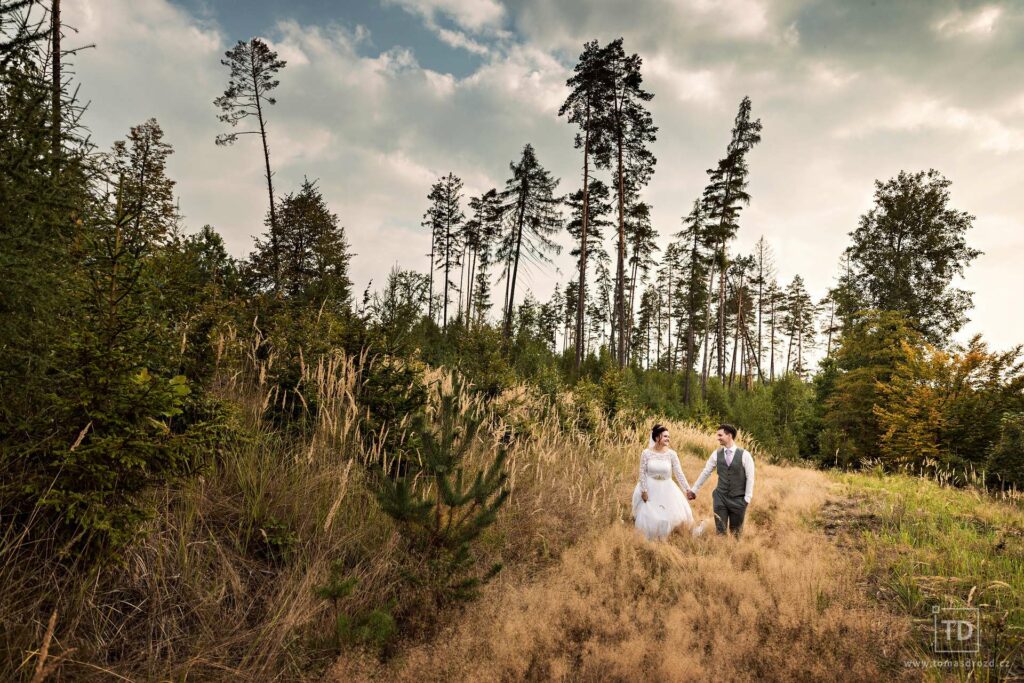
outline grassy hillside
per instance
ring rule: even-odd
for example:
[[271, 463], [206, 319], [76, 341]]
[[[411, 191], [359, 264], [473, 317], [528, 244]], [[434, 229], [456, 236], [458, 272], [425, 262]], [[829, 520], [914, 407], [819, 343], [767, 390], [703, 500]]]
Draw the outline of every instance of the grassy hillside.
[[[339, 354], [303, 366], [301, 382], [319, 409], [285, 431], [268, 425], [274, 410], [308, 410], [265, 379], [274, 360], [237, 338], [226, 338], [219, 353], [224, 368], [215, 391], [233, 406], [233, 438], [209, 471], [185, 484], [153, 492], [159, 512], [119, 565], [85, 575], [35, 563], [35, 550], [14, 537], [0, 538], [1, 644], [10, 656], [4, 672], [16, 680], [413, 680], [633, 680], [638, 678], [752, 680], [916, 680], [935, 675], [904, 663], [930, 660], [931, 606], [984, 605], [983, 646], [1017, 669], [979, 671], [982, 680], [1021, 673], [1022, 511], [1020, 498], [1001, 499], [908, 476], [829, 473], [778, 462], [741, 433], [758, 462], [757, 487], [742, 539], [676, 534], [663, 544], [644, 541], [631, 528], [629, 501], [651, 419], [622, 411], [611, 417], [585, 397], [563, 394], [554, 400], [525, 385], [503, 393], [493, 402], [494, 428], [470, 457], [470, 469], [488, 464], [501, 435], [513, 434], [509, 448], [510, 498], [475, 550], [480, 567], [503, 561], [505, 568], [470, 604], [434, 610], [406, 579], [411, 559], [398, 531], [371, 494], [368, 468], [377, 461], [359, 434], [361, 377], [352, 359]], [[668, 421], [674, 446], [691, 481], [714, 444], [709, 431]], [[336, 601], [317, 595], [334, 570], [351, 579], [356, 588]], [[694, 503], [695, 514], [712, 528], [710, 487]], [[423, 367], [432, 395], [451, 382], [445, 372]]]
[[[958, 679], [967, 679], [972, 667], [977, 668], [970, 680], [1017, 680], [1024, 675], [1024, 499], [1019, 493], [994, 497], [977, 488], [955, 489], [921, 477], [875, 473], [847, 473], [835, 475], [843, 497], [823, 510], [824, 528], [862, 563], [867, 590], [878, 600], [912, 619], [914, 637], [908, 659], [912, 662], [949, 659], [954, 662], [950, 670]], [[979, 655], [934, 655], [934, 609], [972, 607], [978, 610], [980, 646]], [[976, 661], [986, 662], [979, 669]]]
[[[912, 476], [829, 473], [761, 463], [757, 491], [742, 540], [675, 533], [666, 544], [645, 542], [633, 530], [627, 516], [636, 446], [590, 451], [596, 466], [617, 483], [575, 545], [552, 566], [526, 580], [506, 575], [438, 637], [406, 651], [388, 664], [354, 654], [341, 658], [333, 670], [333, 680], [632, 680], [642, 678], [707, 680], [892, 680], [903, 679], [1010, 680], [1022, 675], [1022, 533], [1024, 518], [1019, 498], [996, 500], [975, 490], [958, 490]], [[981, 661], [993, 659], [997, 666], [971, 670], [971, 656], [934, 654], [932, 606], [981, 606]], [[692, 479], [713, 444], [702, 434], [677, 424], [672, 431], [677, 449], [689, 451], [682, 464]], [[710, 494], [706, 492], [694, 503], [697, 519], [710, 519]], [[545, 509], [558, 510], [565, 504], [554, 491]]]

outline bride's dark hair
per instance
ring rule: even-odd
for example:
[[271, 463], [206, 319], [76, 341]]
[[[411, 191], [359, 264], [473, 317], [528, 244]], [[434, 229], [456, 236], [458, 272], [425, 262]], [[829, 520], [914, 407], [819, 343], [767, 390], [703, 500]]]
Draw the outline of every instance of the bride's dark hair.
[[655, 424], [651, 432], [651, 436], [654, 441], [657, 441], [660, 436], [662, 432], [668, 431], [668, 428], [659, 424]]

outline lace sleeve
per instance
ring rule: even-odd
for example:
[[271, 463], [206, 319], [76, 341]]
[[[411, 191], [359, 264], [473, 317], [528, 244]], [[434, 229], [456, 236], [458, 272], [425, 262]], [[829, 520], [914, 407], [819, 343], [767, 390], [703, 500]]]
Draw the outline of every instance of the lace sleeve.
[[639, 480], [641, 491], [646, 492], [648, 483], [647, 478], [648, 468], [649, 452], [646, 448], [642, 454], [641, 458]]
[[680, 461], [676, 452], [672, 450], [671, 455], [671, 462], [673, 470], [677, 479], [682, 486], [684, 491], [690, 489], [690, 486], [681, 467]]

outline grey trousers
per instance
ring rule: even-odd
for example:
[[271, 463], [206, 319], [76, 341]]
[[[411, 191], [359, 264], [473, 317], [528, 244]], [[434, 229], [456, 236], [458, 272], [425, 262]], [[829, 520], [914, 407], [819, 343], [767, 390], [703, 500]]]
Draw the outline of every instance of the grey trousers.
[[739, 536], [743, 523], [747, 504], [743, 495], [736, 497], [725, 496], [716, 489], [712, 493], [713, 511], [715, 518], [716, 532], [723, 536], [728, 528], [735, 536]]

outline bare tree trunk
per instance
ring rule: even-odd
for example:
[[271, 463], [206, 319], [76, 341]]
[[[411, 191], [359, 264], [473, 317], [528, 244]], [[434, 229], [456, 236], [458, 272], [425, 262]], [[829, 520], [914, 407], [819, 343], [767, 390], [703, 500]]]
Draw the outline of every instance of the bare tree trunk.
[[656, 330], [657, 334], [656, 339], [656, 353], [655, 357], [657, 363], [661, 358], [661, 344], [662, 336], [661, 332], [662, 328], [662, 307], [659, 302], [657, 318], [657, 325]]
[[505, 270], [506, 288], [503, 303], [503, 310], [502, 317], [503, 321], [509, 316], [509, 294], [511, 274], [511, 267], [512, 255], [511, 253], [506, 257]]
[[736, 325], [737, 329], [734, 338], [734, 347], [732, 352], [729, 385], [731, 387], [733, 383], [736, 371], [737, 351], [739, 343], [740, 332], [740, 328], [743, 323], [742, 298], [742, 284], [736, 288], [737, 299], [738, 301], [737, 308]]
[[790, 367], [792, 355], [793, 340], [795, 335], [791, 333], [789, 338], [789, 342], [787, 350], [786, 369], [786, 374], [788, 375], [790, 371]]
[[[630, 330], [635, 320], [635, 295], [638, 271], [638, 258], [637, 262], [633, 264], [631, 275], [630, 291], [628, 313], [628, 321]], [[627, 358], [631, 352], [631, 335], [627, 339]]]
[[475, 278], [478, 247], [474, 247], [470, 252], [468, 260], [469, 264], [468, 287], [466, 301], [466, 314], [465, 318], [467, 328], [469, 328], [471, 319], [472, 309], [472, 302], [476, 280]]
[[705, 304], [705, 318], [703, 352], [703, 359], [701, 379], [701, 384], [702, 398], [706, 398], [706, 387], [708, 378], [710, 371], [709, 346], [710, 338], [710, 293], [713, 288], [714, 280], [714, 266], [713, 263], [709, 269], [709, 286], [708, 293]]
[[587, 119], [584, 146], [583, 179], [583, 206], [580, 251], [580, 263], [577, 310], [576, 331], [575, 367], [578, 371], [581, 367], [583, 359], [583, 333], [585, 321], [585, 305], [588, 228], [589, 214], [589, 170], [590, 110], [588, 101]]
[[776, 353], [775, 349], [776, 335], [776, 299], [773, 293], [771, 300], [770, 346], [771, 353], [770, 366], [770, 382], [774, 382], [775, 365]]
[[269, 151], [264, 118], [262, 114], [262, 95], [260, 91], [258, 74], [256, 68], [256, 62], [252, 56], [253, 52], [250, 46], [250, 57], [251, 73], [259, 126], [265, 161], [265, 175], [267, 181], [270, 206], [271, 231], [271, 242], [274, 270], [274, 288], [275, 294], [280, 288], [280, 268], [279, 233], [276, 212], [276, 206], [272, 183], [272, 174], [269, 161]]
[[511, 337], [514, 299], [515, 289], [521, 245], [525, 207], [525, 198], [523, 195], [524, 190], [521, 190], [520, 197], [519, 216], [517, 222], [517, 231], [514, 263], [511, 276], [509, 294], [508, 309], [505, 324], [505, 330], [506, 338]]
[[620, 368], [626, 366], [626, 338], [628, 334], [626, 323], [624, 280], [625, 272], [625, 241], [624, 218], [624, 186], [623, 145], [621, 127], [618, 133], [618, 179], [618, 223], [617, 276], [616, 288], [617, 293], [618, 343], [618, 360]]
[[428, 316], [432, 323], [435, 322], [433, 308], [433, 285], [435, 247], [435, 229], [433, 225], [431, 227], [431, 238], [430, 262], [429, 285], [428, 312]]
[[802, 348], [802, 335], [803, 331], [802, 310], [801, 311], [801, 315], [799, 319], [799, 323], [797, 337], [797, 373], [802, 379], [803, 375]]
[[691, 381], [695, 339], [694, 323], [695, 315], [691, 314], [688, 325], [686, 347], [685, 361], [682, 365], [681, 369], [684, 374], [684, 403], [689, 406], [691, 402]]
[[667, 275], [667, 290], [665, 295], [667, 311], [667, 336], [666, 341], [668, 360], [668, 373], [674, 373], [675, 364], [675, 360], [672, 348], [672, 339], [671, 335], [672, 331], [672, 276], [671, 278], [672, 271], [670, 262]]
[[763, 374], [761, 370], [761, 366], [760, 359], [753, 353], [752, 349], [752, 345], [748, 333], [744, 329], [743, 334], [746, 348], [750, 349], [750, 357], [754, 362], [756, 367], [759, 374]]
[[830, 298], [830, 316], [828, 330], [827, 348], [826, 359], [830, 358], [831, 354], [831, 347], [833, 334], [834, 324], [835, 303], [834, 299]]
[[466, 280], [466, 276], [467, 254], [468, 248], [464, 246], [460, 259], [460, 279], [458, 287], [459, 289], [459, 296], [457, 308], [458, 315], [461, 315], [463, 311], [463, 298], [465, 290]]
[[[446, 219], [444, 249], [444, 283], [443, 322], [442, 329], [447, 330], [447, 316], [449, 300], [450, 296], [449, 291], [451, 256], [451, 208], [450, 203], [446, 207]], [[449, 192], [451, 187], [449, 178]]]
[[725, 378], [725, 353], [726, 331], [725, 320], [726, 282], [726, 248], [724, 239], [721, 246], [721, 260], [719, 278], [719, 301], [718, 324], [717, 351], [718, 355], [717, 360], [719, 378], [724, 384]]
[[757, 339], [757, 346], [756, 351], [758, 359], [757, 367], [758, 369], [758, 378], [763, 384], [764, 378], [761, 372], [761, 358], [763, 351], [762, 331], [763, 325], [763, 299], [764, 277], [764, 252], [763, 245], [759, 251], [758, 297], [757, 324], [758, 322]]
[[51, 151], [54, 174], [60, 171], [62, 118], [61, 109], [62, 104], [61, 97], [62, 90], [61, 85], [61, 35], [60, 0], [52, 0], [51, 9], [52, 76], [51, 129]]

